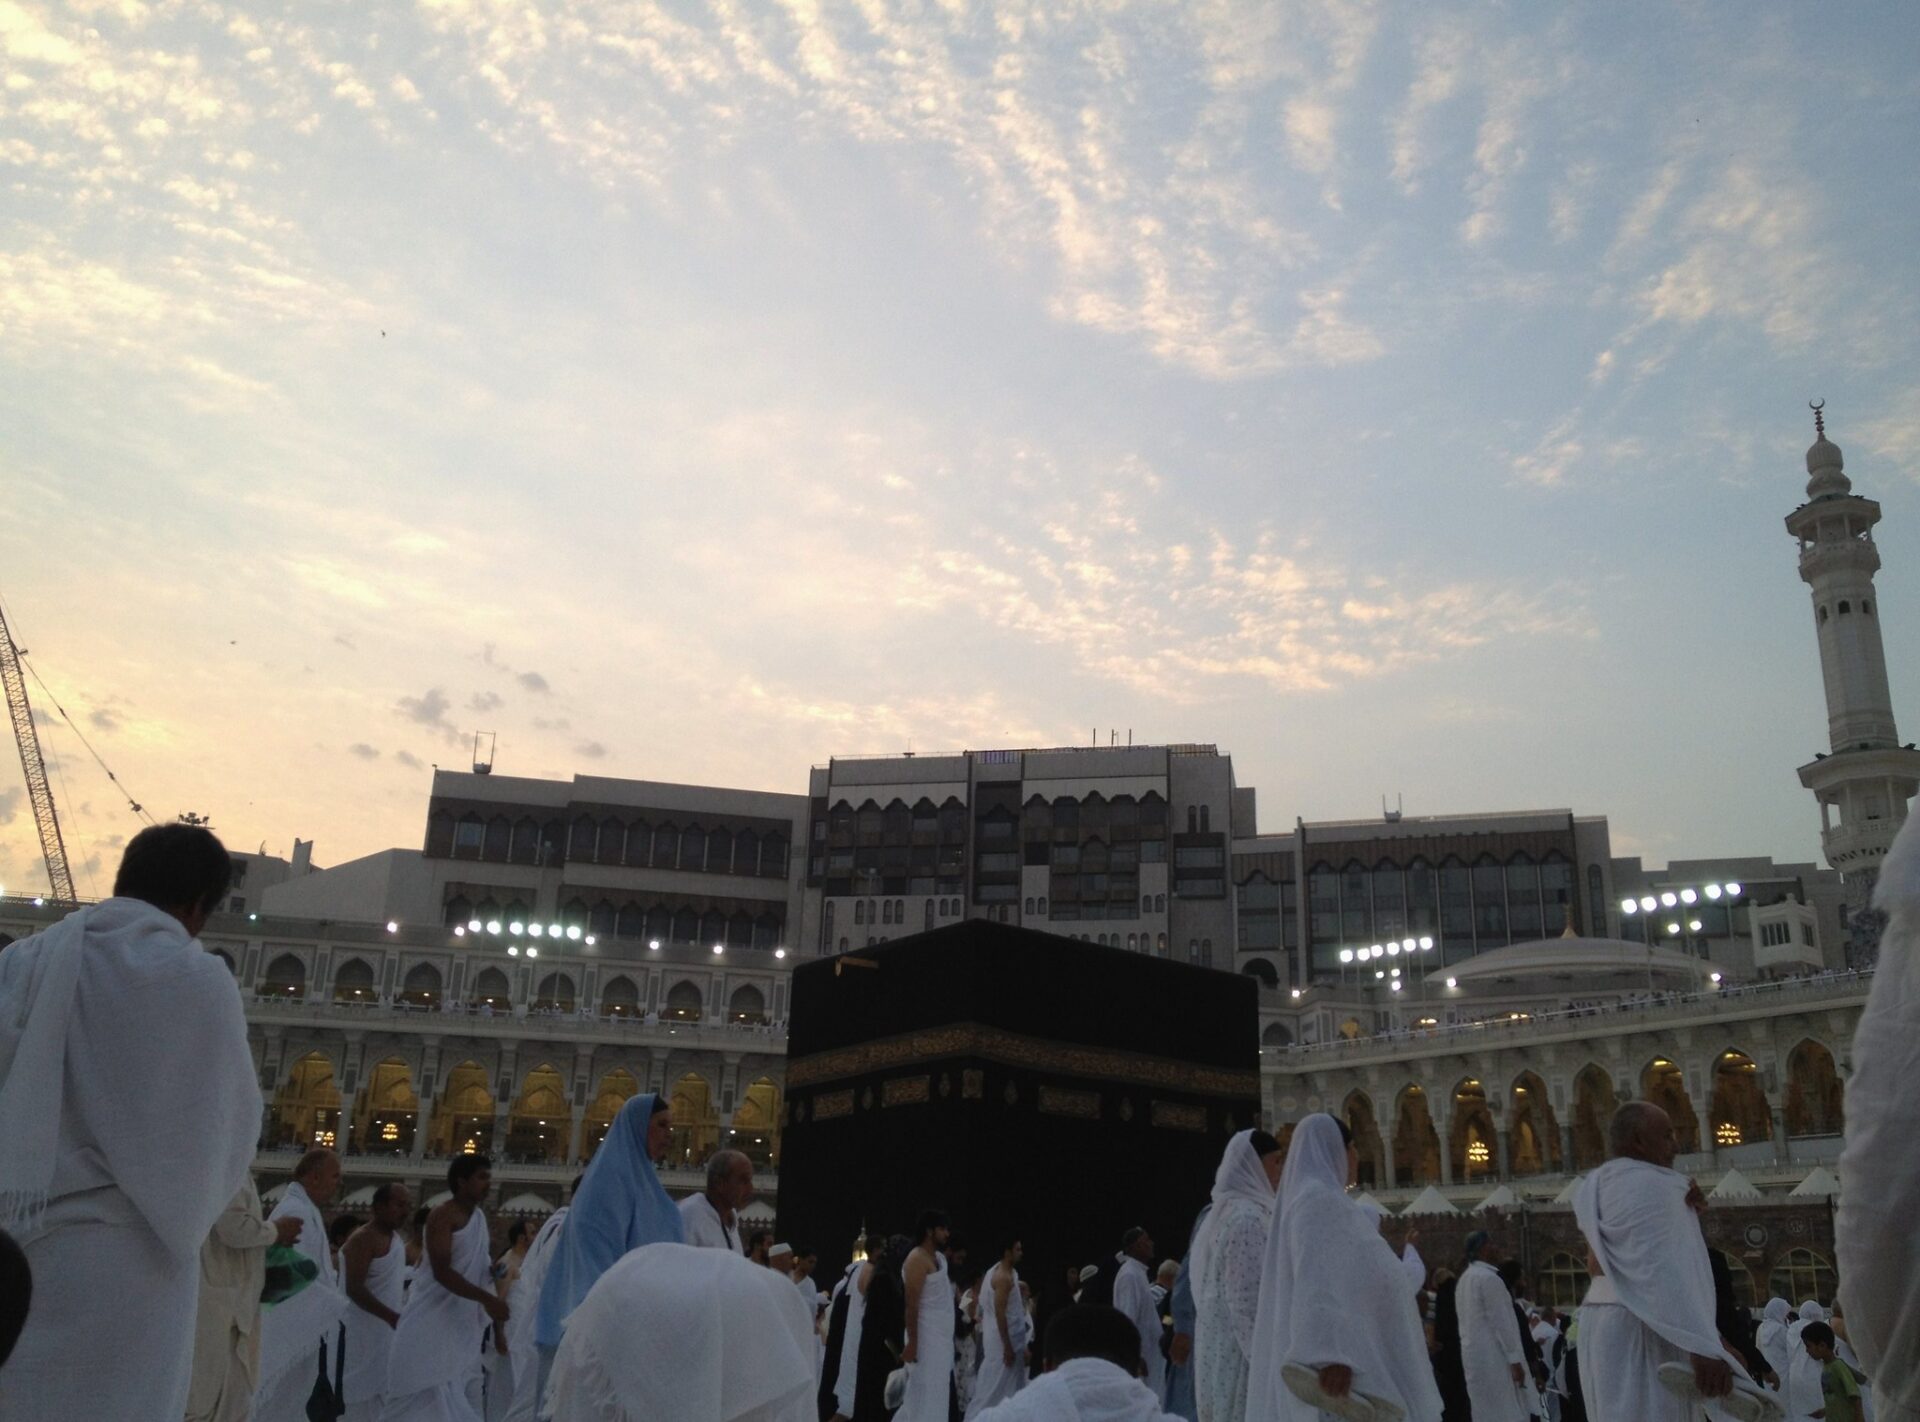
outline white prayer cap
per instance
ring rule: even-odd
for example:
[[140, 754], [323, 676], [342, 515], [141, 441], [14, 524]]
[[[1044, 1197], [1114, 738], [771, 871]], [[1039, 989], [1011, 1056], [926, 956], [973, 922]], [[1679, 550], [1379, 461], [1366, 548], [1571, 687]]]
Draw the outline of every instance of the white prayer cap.
[[774, 1243], [768, 1251], [769, 1258], [775, 1258], [793, 1254], [793, 1247], [787, 1243]]
[[1098, 1277], [1100, 1271], [1098, 1265], [1089, 1264], [1081, 1269], [1079, 1275], [1079, 1281], [1084, 1284], [1090, 1282]]

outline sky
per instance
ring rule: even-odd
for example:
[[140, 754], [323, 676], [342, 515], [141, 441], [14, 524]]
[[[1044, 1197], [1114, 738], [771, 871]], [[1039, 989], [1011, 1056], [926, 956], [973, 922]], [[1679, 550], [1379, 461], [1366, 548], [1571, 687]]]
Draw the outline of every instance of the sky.
[[[1810, 608], [1781, 519], [1802, 500], [1815, 397], [1859, 491], [1883, 501], [1881, 595], [1897, 711], [1920, 733], [1920, 305], [1917, 288], [1920, 7], [1764, 4], [1408, 6], [1332, 0], [1071, 3], [859, 0], [251, 5], [0, 1], [0, 599], [46, 690], [30, 682], [82, 894], [104, 893], [135, 817], [78, 737], [157, 818], [201, 812], [237, 850], [314, 839], [321, 864], [421, 839], [432, 764], [465, 768], [474, 731], [495, 732], [500, 774], [594, 774], [805, 792], [807, 767], [837, 755], [1142, 741], [1216, 742], [1259, 794], [1261, 828], [1378, 813], [1385, 794], [1413, 815], [1558, 806], [1610, 817], [1616, 854], [1817, 856], [1817, 811], [1793, 771], [1827, 743]], [[0, 771], [0, 885], [44, 884], [22, 780]]]

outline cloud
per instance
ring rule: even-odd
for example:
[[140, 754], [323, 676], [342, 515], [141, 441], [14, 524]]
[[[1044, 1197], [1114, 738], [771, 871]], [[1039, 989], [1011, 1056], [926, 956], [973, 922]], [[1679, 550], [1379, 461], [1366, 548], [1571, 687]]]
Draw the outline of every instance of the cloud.
[[397, 763], [409, 769], [418, 770], [426, 768], [426, 763], [410, 752], [405, 750], [401, 750], [396, 752], [394, 757]]
[[116, 732], [121, 729], [123, 724], [117, 712], [107, 708], [95, 708], [87, 713], [87, 719], [90, 725], [97, 730], [108, 733]]
[[438, 731], [447, 739], [454, 739], [457, 734], [455, 727], [445, 718], [451, 703], [444, 692], [435, 686], [418, 697], [402, 696], [397, 702], [396, 709], [404, 718], [416, 724]]
[[541, 730], [555, 730], [562, 731], [569, 730], [571, 725], [570, 720], [566, 718], [553, 718], [537, 717], [532, 721], [535, 728]]
[[523, 689], [538, 694], [546, 694], [550, 692], [550, 686], [546, 679], [540, 673], [533, 671], [527, 671], [518, 674], [515, 679]]
[[600, 742], [594, 741], [588, 741], [577, 744], [573, 749], [574, 754], [583, 758], [593, 760], [605, 759], [609, 753], [608, 748]]
[[483, 714], [499, 709], [503, 704], [503, 698], [491, 690], [473, 693], [467, 704], [469, 710]]
[[1555, 488], [1564, 484], [1569, 474], [1586, 452], [1578, 433], [1579, 418], [1576, 414], [1564, 417], [1544, 434], [1530, 451], [1512, 458], [1510, 467], [1515, 477], [1522, 482], [1545, 488]]
[[0, 826], [12, 823], [18, 814], [26, 792], [20, 787], [10, 787], [5, 789], [0, 789]]
[[373, 760], [380, 757], [381, 752], [371, 745], [364, 742], [357, 742], [348, 746], [348, 753], [364, 760]]

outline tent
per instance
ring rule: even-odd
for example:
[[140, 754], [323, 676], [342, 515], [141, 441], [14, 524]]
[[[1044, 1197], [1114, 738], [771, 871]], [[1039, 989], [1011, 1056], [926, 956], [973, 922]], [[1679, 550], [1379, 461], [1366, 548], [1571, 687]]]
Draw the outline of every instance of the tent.
[[1436, 1187], [1429, 1185], [1401, 1212], [1403, 1216], [1434, 1215], [1455, 1215], [1461, 1213]]
[[522, 1193], [505, 1200], [499, 1207], [499, 1213], [517, 1215], [545, 1215], [553, 1213], [556, 1207], [550, 1202], [536, 1195], [529, 1193]]
[[1572, 1204], [1576, 1191], [1584, 1179], [1584, 1175], [1576, 1175], [1554, 1198], [1553, 1204]]
[[262, 1203], [269, 1205], [276, 1204], [286, 1193], [291, 1182], [283, 1182], [270, 1188], [261, 1195]]
[[1795, 1186], [1789, 1193], [1792, 1197], [1836, 1197], [1841, 1191], [1841, 1181], [1824, 1166], [1816, 1166], [1799, 1185]]
[[1475, 1213], [1493, 1210], [1501, 1210], [1517, 1208], [1519, 1201], [1511, 1187], [1502, 1183], [1475, 1207]]
[[1721, 1201], [1750, 1201], [1762, 1198], [1762, 1192], [1736, 1168], [1730, 1168], [1708, 1195], [1708, 1200]]
[[342, 1199], [340, 1203], [342, 1208], [366, 1208], [372, 1205], [375, 1192], [380, 1187], [374, 1186], [365, 1186], [352, 1192]]
[[446, 1203], [452, 1199], [451, 1192], [444, 1190], [426, 1199], [423, 1203], [425, 1208], [435, 1208], [442, 1204]]
[[1393, 1213], [1369, 1192], [1364, 1192], [1353, 1200], [1356, 1205], [1377, 1217]]

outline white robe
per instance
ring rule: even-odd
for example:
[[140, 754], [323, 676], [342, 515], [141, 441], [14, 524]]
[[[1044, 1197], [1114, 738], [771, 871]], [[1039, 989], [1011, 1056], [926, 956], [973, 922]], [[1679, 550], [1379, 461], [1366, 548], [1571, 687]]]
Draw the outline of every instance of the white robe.
[[[392, 1341], [383, 1422], [482, 1422], [467, 1399], [468, 1386], [481, 1369], [480, 1345], [489, 1319], [479, 1303], [446, 1290], [425, 1262], [411, 1289]], [[484, 1213], [476, 1207], [465, 1225], [453, 1234], [450, 1264], [454, 1273], [482, 1290], [491, 1287], [490, 1233]]]
[[743, 1253], [737, 1214], [733, 1225], [724, 1225], [716, 1209], [704, 1194], [696, 1193], [677, 1202], [685, 1230], [685, 1243], [694, 1247], [725, 1249], [737, 1254]]
[[1193, 1256], [1196, 1327], [1193, 1346], [1195, 1402], [1200, 1422], [1241, 1422], [1246, 1410], [1248, 1371], [1258, 1310], [1262, 1269], [1272, 1214], [1272, 1191], [1268, 1191], [1265, 1209], [1258, 1201], [1230, 1198], [1215, 1204], [1206, 1221], [1210, 1245], [1204, 1256], [1196, 1249]]
[[1113, 1306], [1130, 1319], [1139, 1331], [1145, 1380], [1148, 1387], [1157, 1398], [1164, 1395], [1165, 1359], [1159, 1348], [1163, 1329], [1159, 1307], [1153, 1296], [1152, 1285], [1144, 1263], [1132, 1257], [1123, 1257], [1113, 1285]]
[[977, 1422], [1181, 1422], [1162, 1410], [1159, 1401], [1147, 1386], [1112, 1363], [1100, 1358], [1075, 1358], [1038, 1377], [1016, 1396], [980, 1414]]
[[852, 1265], [846, 1285], [848, 1304], [838, 1371], [836, 1377], [834, 1393], [836, 1411], [847, 1419], [853, 1416], [858, 1375], [858, 1362], [866, 1295], [858, 1286], [860, 1275], [868, 1267], [863, 1261]]
[[267, 1250], [276, 1242], [277, 1232], [264, 1218], [264, 1211], [253, 1181], [249, 1177], [214, 1226], [202, 1250], [192, 1386], [187, 1407], [188, 1422], [246, 1422], [251, 1415], [259, 1358], [259, 1327]]
[[1267, 1245], [1249, 1369], [1248, 1422], [1311, 1422], [1317, 1412], [1291, 1394], [1281, 1377], [1283, 1365], [1296, 1364], [1317, 1369], [1338, 1363], [1352, 1369], [1354, 1391], [1384, 1399], [1401, 1408], [1409, 1422], [1439, 1422], [1443, 1407], [1429, 1360], [1422, 1323], [1400, 1259], [1380, 1235], [1376, 1219], [1346, 1197], [1347, 1149], [1334, 1118], [1318, 1113], [1300, 1122], [1292, 1136]]
[[[981, 1356], [978, 1375], [965, 1415], [969, 1420], [1017, 1393], [1027, 1379], [1028, 1363], [1024, 1350], [1031, 1336], [1031, 1324], [1020, 1288], [1019, 1274], [1001, 1261], [980, 1282], [977, 1331]], [[1011, 1276], [1004, 1307], [1008, 1341], [1014, 1353], [1014, 1362], [1007, 1364], [996, 1309], [995, 1278], [1003, 1275]]]
[[954, 1363], [955, 1298], [944, 1255], [934, 1251], [935, 1268], [926, 1274], [918, 1302], [915, 1363], [911, 1366], [905, 1399], [895, 1415], [894, 1422], [948, 1422], [951, 1382]]
[[533, 1331], [531, 1324], [549, 1264], [554, 1256], [568, 1211], [568, 1207], [561, 1207], [542, 1225], [523, 1261], [515, 1296], [525, 1301], [525, 1309], [508, 1324], [522, 1339], [521, 1356], [516, 1357], [512, 1373], [513, 1393], [500, 1422], [534, 1422], [537, 1398], [539, 1367], [531, 1341]]
[[177, 1422], [185, 1415], [193, 1355], [200, 1247], [249, 1172], [263, 1108], [238, 991], [229, 972], [170, 916], [140, 901], [113, 897], [0, 952], [0, 1226], [16, 1237], [34, 1274], [33, 1306], [14, 1352], [0, 1376], [0, 1422], [110, 1416], [117, 1422]]
[[1493, 1266], [1477, 1259], [1461, 1274], [1456, 1292], [1463, 1365], [1474, 1422], [1523, 1422], [1529, 1413], [1526, 1397], [1531, 1391], [1531, 1379], [1516, 1385], [1510, 1371], [1514, 1364], [1525, 1368], [1525, 1353], [1511, 1294]]
[[1696, 1354], [1727, 1359], [1739, 1380], [1747, 1376], [1739, 1360], [1724, 1349], [1717, 1330], [1715, 1289], [1699, 1220], [1686, 1203], [1689, 1179], [1670, 1168], [1618, 1157], [1590, 1172], [1575, 1189], [1576, 1220], [1602, 1271], [1590, 1287], [1579, 1313], [1580, 1376], [1589, 1422], [1693, 1422], [1693, 1408], [1658, 1383], [1658, 1367]]
[[300, 1219], [302, 1228], [291, 1247], [316, 1263], [316, 1280], [291, 1302], [297, 1306], [277, 1306], [266, 1311], [262, 1323], [262, 1370], [255, 1406], [255, 1422], [305, 1422], [307, 1405], [324, 1354], [326, 1375], [331, 1382], [338, 1375], [335, 1354], [348, 1309], [322, 1212], [298, 1181], [289, 1184], [268, 1217], [270, 1222], [290, 1217]]
[[1878, 966], [1868, 1003], [1852, 1039], [1853, 1072], [1846, 1086], [1845, 1147], [1839, 1164], [1843, 1188], [1838, 1200], [1836, 1224], [1840, 1297], [1852, 1345], [1872, 1383], [1878, 1422], [1916, 1422], [1920, 1417], [1920, 1230], [1920, 1133], [1914, 1132], [1913, 1083], [1920, 1078], [1920, 815], [1909, 816], [1881, 868], [1875, 902], [1889, 917], [1879, 945]]
[[[376, 1422], [385, 1396], [388, 1369], [395, 1329], [380, 1317], [349, 1301], [346, 1317], [345, 1365], [341, 1399], [346, 1405], [345, 1422]], [[402, 1311], [406, 1293], [407, 1266], [405, 1240], [394, 1233], [385, 1253], [370, 1260], [365, 1283], [367, 1289], [381, 1304], [397, 1313]]]

